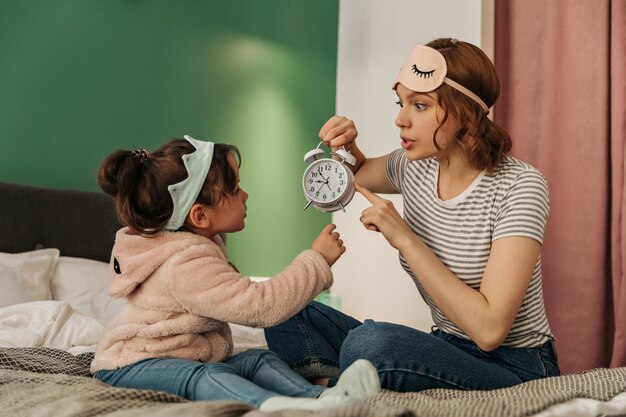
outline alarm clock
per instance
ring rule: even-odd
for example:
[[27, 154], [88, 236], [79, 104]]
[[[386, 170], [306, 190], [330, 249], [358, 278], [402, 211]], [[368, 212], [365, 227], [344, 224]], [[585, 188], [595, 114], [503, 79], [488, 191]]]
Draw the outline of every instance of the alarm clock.
[[[318, 210], [326, 212], [333, 212], [340, 209], [345, 212], [345, 207], [351, 200], [354, 194], [354, 175], [346, 164], [355, 165], [356, 159], [353, 155], [342, 147], [330, 153], [330, 157], [326, 157], [326, 152], [319, 148], [323, 141], [315, 148], [304, 155], [304, 162], [309, 164], [303, 175], [302, 182], [304, 194], [308, 202], [304, 208], [305, 211], [311, 204]], [[337, 156], [338, 160], [331, 157]]]

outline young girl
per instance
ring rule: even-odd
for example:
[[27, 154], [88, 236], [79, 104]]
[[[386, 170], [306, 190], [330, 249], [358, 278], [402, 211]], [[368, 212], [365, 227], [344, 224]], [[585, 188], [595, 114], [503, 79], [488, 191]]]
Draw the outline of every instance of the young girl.
[[[381, 233], [391, 246], [398, 250], [401, 264], [430, 308], [435, 325], [429, 334], [392, 323], [361, 322], [322, 305], [312, 304], [288, 322], [265, 331], [269, 347], [299, 372], [310, 378], [329, 378], [331, 387], [337, 374], [360, 358], [370, 359], [377, 368], [383, 388], [398, 391], [416, 391], [431, 388], [492, 389], [559, 374], [553, 339], [546, 317], [542, 294], [540, 252], [549, 206], [547, 181], [535, 167], [507, 155], [512, 144], [508, 133], [486, 117], [499, 95], [499, 81], [494, 67], [486, 55], [476, 46], [453, 39], [439, 39], [413, 48], [393, 85], [398, 98], [399, 111], [395, 122], [399, 130], [401, 148], [381, 157], [366, 158], [356, 145], [357, 131], [352, 121], [340, 116], [333, 116], [321, 129], [319, 137], [333, 147], [346, 146], [356, 157], [356, 188], [372, 205], [361, 214], [360, 221], [369, 230]], [[392, 203], [373, 193], [401, 193], [404, 204], [404, 219], [399, 215]], [[282, 335], [302, 332], [299, 345], [291, 338], [288, 346], [282, 343]]]
[[346, 251], [334, 225], [327, 225], [312, 243], [312, 248], [301, 253], [279, 274], [267, 281], [257, 283], [240, 274], [228, 260], [220, 234], [241, 231], [244, 227], [248, 195], [239, 185], [239, 151], [233, 146], [200, 141], [186, 137], [171, 141], [151, 154], [145, 150], [113, 152], [101, 165], [98, 179], [100, 187], [114, 198], [120, 220], [126, 226], [117, 233], [111, 259], [113, 279], [109, 292], [112, 297], [124, 297], [126, 302], [120, 314], [111, 321], [92, 362], [91, 370], [99, 380], [115, 386], [166, 391], [193, 400], [238, 400], [268, 412], [288, 408], [317, 410], [361, 403], [379, 391], [380, 387], [375, 368], [364, 359], [348, 368], [334, 389], [326, 389], [312, 384], [294, 372], [269, 350], [251, 350], [232, 356], [233, 346], [229, 322], [256, 327], [275, 325], [290, 317], [332, 284], [331, 265]]

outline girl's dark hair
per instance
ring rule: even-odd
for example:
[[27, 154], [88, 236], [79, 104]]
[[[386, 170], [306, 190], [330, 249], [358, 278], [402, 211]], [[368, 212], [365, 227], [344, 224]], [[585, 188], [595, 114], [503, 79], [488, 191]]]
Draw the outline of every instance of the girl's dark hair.
[[[449, 113], [458, 119], [460, 126], [455, 139], [468, 153], [470, 162], [475, 168], [484, 169], [491, 173], [512, 148], [512, 141], [507, 131], [489, 119], [480, 105], [466, 95], [444, 83], [437, 89], [438, 101], [445, 111], [440, 127], [446, 122]], [[434, 39], [426, 45], [437, 50], [444, 56], [447, 66], [447, 77], [467, 88], [483, 100], [489, 108], [494, 105], [500, 93], [500, 85], [498, 76], [492, 62], [481, 49], [469, 43], [450, 38]], [[433, 139], [435, 146], [440, 149], [434, 137]]]
[[[182, 156], [196, 151], [195, 147], [185, 139], [174, 139], [150, 154], [144, 151], [137, 157], [137, 151], [118, 150], [110, 154], [101, 164], [98, 175], [98, 184], [103, 191], [114, 198], [118, 217], [121, 223], [137, 233], [144, 235], [154, 235], [165, 228], [173, 212], [173, 203], [167, 187], [187, 178], [187, 171], [182, 160]], [[229, 194], [234, 194], [237, 184], [236, 174], [228, 162], [227, 157], [232, 153], [239, 166], [240, 162], [240, 152], [235, 146], [226, 144], [215, 144], [211, 166], [196, 202], [212, 207]]]

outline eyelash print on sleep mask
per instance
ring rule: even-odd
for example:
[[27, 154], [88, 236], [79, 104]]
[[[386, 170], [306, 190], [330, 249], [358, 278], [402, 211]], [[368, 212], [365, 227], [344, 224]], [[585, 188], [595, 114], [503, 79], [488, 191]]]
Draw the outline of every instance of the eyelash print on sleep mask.
[[414, 63], [411, 68], [414, 73], [419, 77], [422, 78], [429, 78], [433, 76], [434, 70], [429, 71], [425, 72], [424, 71], [420, 71]]
[[447, 65], [444, 56], [437, 50], [424, 45], [415, 45], [412, 49], [409, 55], [401, 69], [392, 87], [395, 91], [398, 83], [402, 83], [406, 87], [413, 91], [418, 92], [425, 93], [433, 91], [444, 83], [464, 94], [471, 99], [478, 103], [485, 112], [489, 114], [489, 107], [474, 93], [460, 84], [446, 77], [447, 73]]
[[168, 190], [171, 196], [173, 203], [173, 212], [165, 228], [167, 230], [173, 231], [179, 229], [183, 224], [186, 217], [197, 198], [201, 190], [208, 173], [212, 161], [214, 148], [214, 143], [197, 140], [185, 134], [184, 138], [196, 148], [196, 151], [182, 156], [183, 162], [187, 171], [188, 175], [186, 179], [180, 182], [168, 186]]

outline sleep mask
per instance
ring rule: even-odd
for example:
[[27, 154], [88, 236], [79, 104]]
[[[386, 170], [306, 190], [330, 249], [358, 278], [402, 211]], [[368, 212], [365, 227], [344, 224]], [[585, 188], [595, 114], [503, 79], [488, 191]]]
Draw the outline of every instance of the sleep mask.
[[489, 113], [489, 107], [478, 96], [468, 89], [447, 77], [447, 65], [444, 57], [440, 52], [433, 48], [422, 45], [415, 45], [412, 49], [405, 63], [401, 69], [392, 87], [395, 91], [398, 83], [402, 83], [406, 87], [413, 91], [425, 93], [433, 91], [444, 83], [464, 94], [479, 104], [486, 113]]

